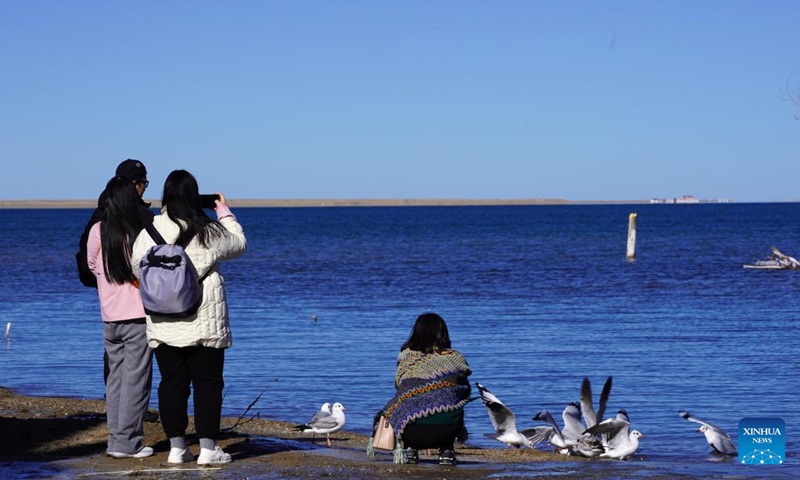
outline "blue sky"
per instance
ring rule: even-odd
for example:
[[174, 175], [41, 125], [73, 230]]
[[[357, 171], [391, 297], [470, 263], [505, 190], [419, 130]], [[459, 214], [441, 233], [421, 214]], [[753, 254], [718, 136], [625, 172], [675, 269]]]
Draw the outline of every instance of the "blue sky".
[[794, 201], [800, 198], [800, 108], [782, 95], [787, 85], [800, 91], [800, 1], [406, 1], [140, 1], [136, 2], [4, 0], [0, 5], [0, 154], [3, 166], [0, 199], [94, 199], [123, 158], [143, 159], [151, 175], [147, 198], [159, 198], [165, 176], [179, 167], [194, 172], [203, 191], [221, 191], [231, 198], [561, 198], [571, 200], [642, 199], [685, 195], [741, 201]]

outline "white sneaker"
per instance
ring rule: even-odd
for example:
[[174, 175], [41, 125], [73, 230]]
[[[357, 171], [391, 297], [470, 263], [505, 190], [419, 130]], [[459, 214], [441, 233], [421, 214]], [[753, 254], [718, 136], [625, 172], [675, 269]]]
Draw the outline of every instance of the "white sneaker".
[[132, 458], [143, 458], [151, 456], [154, 452], [151, 447], [146, 446], [137, 452], [138, 453], [131, 454], [119, 452], [107, 452], [108, 455], [112, 457], [117, 459]]
[[188, 448], [184, 449], [178, 448], [171, 448], [168, 458], [168, 463], [173, 464], [179, 464], [192, 461], [196, 458], [194, 456]]
[[233, 460], [230, 454], [226, 453], [218, 446], [213, 450], [202, 448], [198, 457], [197, 462], [198, 465], [211, 465], [229, 463]]

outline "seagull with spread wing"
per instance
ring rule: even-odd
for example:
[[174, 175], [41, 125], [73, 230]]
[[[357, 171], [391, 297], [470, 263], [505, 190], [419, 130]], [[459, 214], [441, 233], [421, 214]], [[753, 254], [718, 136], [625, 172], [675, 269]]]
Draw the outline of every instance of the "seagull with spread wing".
[[480, 393], [480, 397], [487, 409], [491, 421], [497, 433], [493, 434], [484, 434], [486, 437], [495, 439], [504, 443], [510, 447], [523, 447], [534, 448], [531, 442], [525, 433], [534, 433], [527, 430], [520, 433], [517, 429], [516, 422], [514, 413], [507, 407], [493, 394], [480, 383], [475, 383]]
[[597, 411], [594, 410], [590, 380], [584, 377], [581, 388], [581, 404], [583, 416], [587, 429], [595, 426], [598, 422], [602, 420], [610, 394], [612, 383], [612, 377], [608, 376], [600, 396]]
[[726, 455], [737, 455], [737, 449], [733, 444], [730, 435], [717, 426], [701, 420], [693, 416], [688, 411], [680, 410], [679, 415], [689, 421], [701, 424], [697, 431], [703, 433], [709, 446], [716, 452]]
[[[612, 377], [609, 376], [605, 383], [599, 399], [597, 411], [594, 408], [590, 380], [585, 377], [581, 386], [581, 409], [584, 421], [587, 429], [596, 426], [598, 421], [602, 421], [610, 394], [612, 383]], [[571, 453], [580, 456], [592, 458], [600, 456], [605, 450], [604, 443], [606, 440], [604, 435], [593, 435], [584, 433], [579, 436], [577, 442], [572, 448]]]
[[562, 413], [562, 417], [564, 421], [564, 429], [560, 428], [551, 413], [545, 409], [537, 413], [533, 420], [546, 422], [549, 426], [533, 427], [535, 434], [529, 438], [534, 444], [539, 442], [546, 441], [560, 452], [567, 454], [573, 446], [577, 443], [581, 433], [584, 429], [580, 419], [580, 405], [576, 402], [572, 402], [566, 407]]

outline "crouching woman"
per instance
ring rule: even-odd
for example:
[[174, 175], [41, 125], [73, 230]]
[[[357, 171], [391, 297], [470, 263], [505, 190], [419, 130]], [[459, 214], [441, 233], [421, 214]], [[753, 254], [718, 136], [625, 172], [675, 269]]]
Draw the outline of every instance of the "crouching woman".
[[402, 456], [396, 456], [396, 462], [416, 463], [419, 449], [438, 449], [440, 465], [455, 465], [454, 442], [464, 430], [464, 406], [468, 403], [471, 389], [468, 377], [472, 372], [465, 358], [457, 351], [452, 349], [447, 326], [442, 317], [434, 313], [424, 313], [418, 317], [409, 337], [401, 347], [398, 358], [395, 381], [396, 394], [383, 408], [382, 413], [392, 426], [400, 448], [404, 450]]

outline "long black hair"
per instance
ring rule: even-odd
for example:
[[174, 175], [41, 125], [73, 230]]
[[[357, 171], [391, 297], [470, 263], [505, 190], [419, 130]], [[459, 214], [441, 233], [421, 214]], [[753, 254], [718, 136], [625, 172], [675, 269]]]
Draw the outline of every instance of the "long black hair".
[[140, 211], [140, 198], [134, 184], [129, 180], [120, 176], [115, 176], [106, 184], [104, 214], [101, 221], [100, 231], [104, 265], [104, 271], [110, 282], [116, 284], [122, 284], [136, 280], [131, 268], [130, 259], [133, 243], [140, 232], [145, 226], [144, 220]]
[[410, 335], [406, 342], [401, 346], [400, 350], [409, 349], [426, 353], [431, 353], [451, 349], [451, 344], [447, 326], [442, 317], [435, 313], [430, 312], [426, 312], [417, 317], [416, 322]]
[[168, 176], [165, 182], [162, 197], [162, 205], [166, 206], [167, 216], [180, 227], [180, 233], [175, 243], [185, 247], [196, 236], [203, 247], [208, 247], [211, 236], [222, 236], [225, 230], [222, 225], [210, 218], [203, 210], [197, 182], [194, 176], [186, 170], [174, 170]]

